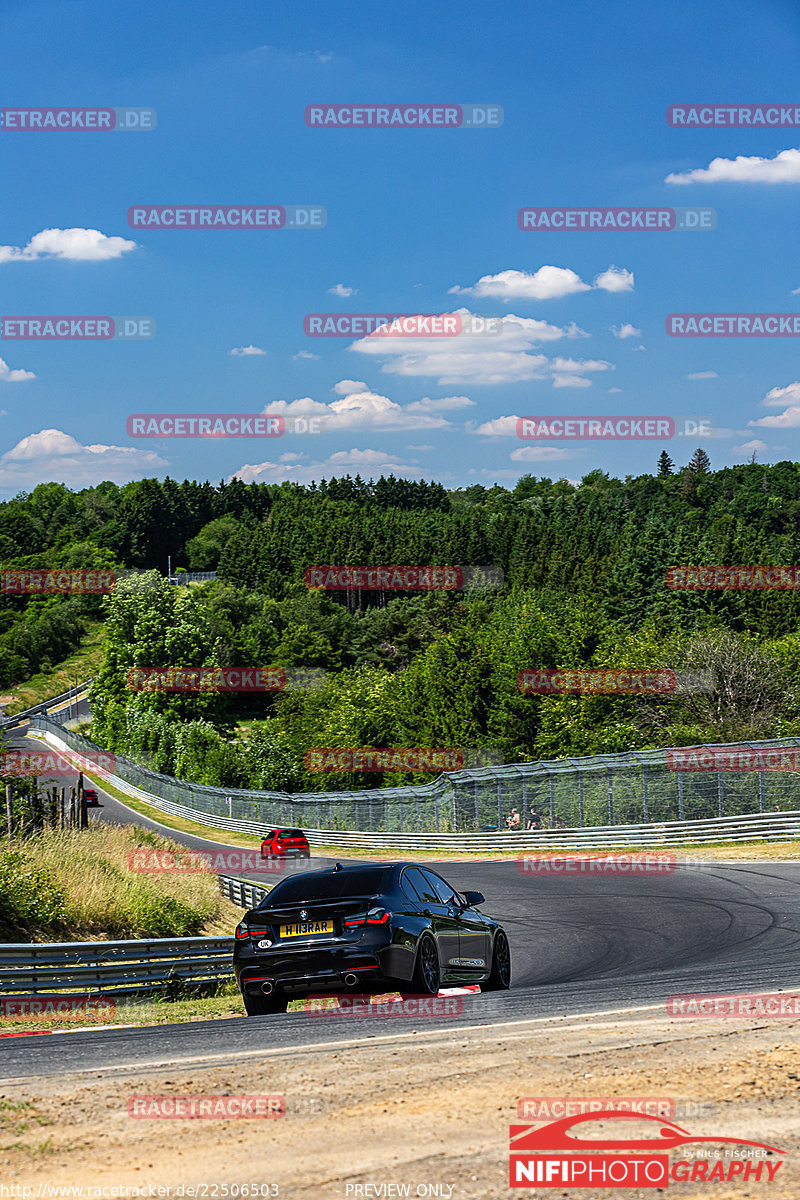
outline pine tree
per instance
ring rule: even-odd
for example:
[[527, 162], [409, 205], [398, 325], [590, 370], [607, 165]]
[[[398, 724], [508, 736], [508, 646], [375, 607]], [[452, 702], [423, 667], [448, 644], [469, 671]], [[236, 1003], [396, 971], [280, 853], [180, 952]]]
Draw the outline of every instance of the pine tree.
[[674, 465], [673, 461], [666, 451], [667, 450], [663, 450], [660, 455], [657, 463], [659, 477], [665, 477], [673, 475], [674, 471]]
[[697, 448], [690, 461], [689, 467], [694, 475], [705, 474], [709, 474], [711, 467], [710, 458], [702, 448]]

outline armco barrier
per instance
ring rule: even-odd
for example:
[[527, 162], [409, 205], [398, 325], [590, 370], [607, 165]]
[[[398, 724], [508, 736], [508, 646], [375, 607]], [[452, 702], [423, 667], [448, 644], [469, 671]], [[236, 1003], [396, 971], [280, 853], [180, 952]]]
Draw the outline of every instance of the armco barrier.
[[[587, 849], [620, 846], [688, 846], [724, 841], [744, 842], [755, 841], [794, 840], [800, 838], [800, 809], [782, 812], [767, 812], [702, 820], [652, 822], [541, 830], [528, 832], [496, 832], [470, 833], [356, 830], [347, 831], [322, 827], [312, 828], [300, 819], [290, 823], [303, 826], [310, 845], [347, 848], [404, 849], [488, 853], [504, 851]], [[121, 775], [109, 777], [109, 783], [123, 793], [138, 799], [167, 814], [184, 817], [207, 826], [260, 835], [273, 827], [273, 823], [212, 813], [202, 808], [173, 802], [132, 784]], [[71, 748], [82, 753], [97, 749], [89, 742], [53, 722], [39, 719], [36, 723], [48, 743], [66, 753]], [[190, 796], [197, 791], [202, 797], [216, 790], [145, 772], [153, 778], [186, 788]], [[314, 811], [315, 796], [309, 799], [297, 797], [298, 804], [306, 800], [309, 817]], [[237, 793], [255, 802], [265, 793]], [[125, 761], [117, 757], [118, 766]]]
[[50, 708], [65, 701], [81, 699], [93, 680], [89, 680], [84, 683], [78, 685], [61, 694], [12, 715], [0, 718], [0, 731], [7, 729], [24, 722], [29, 717], [40, 714], [46, 716]]
[[254, 908], [269, 892], [272, 888], [259, 885], [248, 880], [222, 875], [218, 875], [220, 892], [235, 904], [244, 909]]
[[79, 992], [129, 994], [159, 991], [172, 982], [197, 983], [229, 979], [232, 975], [233, 938], [186, 937], [171, 939], [134, 940], [72, 943], [0, 944], [0, 995]]

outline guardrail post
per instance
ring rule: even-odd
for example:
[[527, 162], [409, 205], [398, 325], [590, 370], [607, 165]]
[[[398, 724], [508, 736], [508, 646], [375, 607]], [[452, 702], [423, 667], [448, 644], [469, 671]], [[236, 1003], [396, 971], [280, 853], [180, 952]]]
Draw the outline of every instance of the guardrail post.
[[552, 771], [548, 771], [549, 778], [550, 798], [550, 822], [551, 828], [555, 828], [555, 809], [554, 786], [554, 776]]
[[684, 821], [684, 797], [683, 774], [682, 770], [678, 770], [678, 800], [679, 820]]
[[498, 778], [497, 785], [498, 824], [499, 830], [503, 829], [502, 798], [502, 786], [500, 778]]
[[583, 774], [579, 767], [578, 772], [579, 802], [579, 824], [582, 829], [584, 826], [584, 806], [583, 783]]
[[614, 825], [613, 783], [613, 776], [612, 769], [609, 765], [608, 769], [608, 810], [609, 824]]
[[649, 818], [648, 782], [647, 775], [647, 764], [643, 762], [642, 767], [643, 801], [643, 817], [644, 823], [649, 823]]
[[722, 771], [719, 769], [717, 773], [718, 777], [718, 815], [721, 819], [724, 814], [724, 791]]

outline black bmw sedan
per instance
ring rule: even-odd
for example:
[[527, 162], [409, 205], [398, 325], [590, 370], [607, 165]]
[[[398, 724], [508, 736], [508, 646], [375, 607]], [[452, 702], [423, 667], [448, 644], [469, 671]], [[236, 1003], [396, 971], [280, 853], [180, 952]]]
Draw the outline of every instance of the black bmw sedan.
[[510, 985], [511, 963], [508, 939], [501, 926], [476, 908], [485, 898], [478, 892], [459, 893], [440, 876], [425, 865], [403, 863], [351, 865], [293, 875], [276, 885], [258, 906], [247, 913], [235, 932], [234, 969], [248, 1015], [285, 1012], [289, 1001], [312, 993], [375, 990], [375, 986], [423, 995], [436, 995], [442, 985], [479, 984], [482, 990], [506, 989]]

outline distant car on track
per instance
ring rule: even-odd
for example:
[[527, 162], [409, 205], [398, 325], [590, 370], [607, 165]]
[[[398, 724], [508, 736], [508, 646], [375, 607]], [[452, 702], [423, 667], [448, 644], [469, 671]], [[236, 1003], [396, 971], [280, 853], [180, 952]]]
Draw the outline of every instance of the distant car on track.
[[306, 837], [300, 829], [284, 828], [275, 828], [264, 837], [261, 844], [261, 857], [265, 859], [292, 856], [310, 858], [310, 847]]
[[235, 932], [234, 969], [248, 1015], [285, 1012], [289, 1000], [322, 992], [339, 993], [378, 986], [423, 995], [436, 995], [442, 985], [479, 984], [482, 990], [498, 990], [510, 987], [511, 961], [508, 939], [501, 926], [476, 908], [485, 900], [481, 892], [458, 892], [437, 873], [418, 863], [398, 863], [342, 866], [292, 875], [275, 886], [257, 907], [247, 912]]
[[85, 788], [84, 793], [87, 806], [99, 806], [99, 800], [97, 791], [92, 788]]

